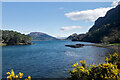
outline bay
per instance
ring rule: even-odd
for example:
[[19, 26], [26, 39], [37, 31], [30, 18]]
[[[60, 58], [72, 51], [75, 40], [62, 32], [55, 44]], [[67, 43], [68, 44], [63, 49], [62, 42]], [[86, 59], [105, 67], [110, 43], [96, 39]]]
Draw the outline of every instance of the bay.
[[19, 71], [20, 72], [24, 73], [24, 77], [26, 77], [31, 74], [32, 78], [63, 78], [69, 76], [68, 71], [68, 69], [72, 69], [72, 65], [77, 62], [84, 60], [87, 62], [85, 63], [91, 64], [94, 62], [96, 62], [96, 64], [101, 63], [105, 63], [105, 57], [108, 56], [108, 53], [113, 52], [110, 49], [97, 47], [91, 46], [84, 46], [80, 48], [73, 48], [67, 47], [64, 45], [79, 44], [92, 44], [94, 43], [82, 42], [76, 42], [60, 40], [55, 40], [57, 41], [34, 41], [32, 42], [36, 44], [30, 45], [10, 46], [6, 46], [2, 47], [2, 76], [4, 77], [8, 76], [5, 74], [12, 69], [14, 70], [17, 75]]

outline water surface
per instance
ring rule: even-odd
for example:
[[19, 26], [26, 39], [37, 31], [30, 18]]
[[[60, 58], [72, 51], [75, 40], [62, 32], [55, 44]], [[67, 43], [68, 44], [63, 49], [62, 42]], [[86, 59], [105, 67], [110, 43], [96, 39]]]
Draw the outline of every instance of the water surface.
[[20, 71], [24, 73], [24, 77], [30, 75], [35, 78], [62, 78], [68, 76], [68, 69], [71, 69], [72, 64], [76, 63], [74, 62], [78, 62], [81, 60], [85, 60], [86, 62], [86, 63], [90, 64], [94, 62], [99, 63], [104, 63], [105, 59], [105, 56], [108, 56], [108, 52], [110, 52], [110, 50], [105, 48], [101, 48], [92, 46], [84, 46], [80, 48], [75, 48], [65, 47], [65, 45], [75, 44], [79, 43], [86, 44], [92, 44], [90, 43], [84, 42], [80, 42], [62, 41], [32, 41], [36, 44], [30, 45], [12, 46], [6, 46], [2, 48], [2, 63], [3, 61], [2, 67], [3, 77], [6, 77], [6, 72], [11, 71], [9, 70], [14, 69], [15, 73], [21, 72]]

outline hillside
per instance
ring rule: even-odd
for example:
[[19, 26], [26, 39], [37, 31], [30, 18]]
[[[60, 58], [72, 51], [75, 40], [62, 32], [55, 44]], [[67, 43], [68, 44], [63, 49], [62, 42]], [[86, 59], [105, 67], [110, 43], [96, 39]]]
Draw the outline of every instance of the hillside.
[[89, 29], [88, 33], [86, 33], [81, 39], [81, 35], [78, 35], [71, 40], [76, 41], [84, 41], [88, 42], [101, 43], [101, 42], [106, 43], [120, 43], [120, 21], [119, 23], [120, 19], [120, 6], [118, 5], [117, 7], [112, 9], [108, 11], [104, 17], [101, 17], [96, 20], [94, 25]]
[[68, 40], [70, 40], [77, 36], [77, 34], [75, 33], [71, 35], [66, 38]]
[[22, 45], [33, 44], [30, 42], [31, 38], [31, 37], [24, 34], [18, 33], [20, 32], [6, 30], [0, 30], [0, 33], [2, 33], [2, 43], [0, 44], [9, 45]]
[[66, 38], [66, 40], [78, 41], [82, 39], [85, 35], [86, 34], [77, 34], [75, 33], [71, 35]]
[[38, 32], [31, 32], [31, 33], [27, 35], [31, 36], [31, 39], [34, 40], [38, 41], [42, 41], [55, 40], [59, 40], [57, 39], [56, 38], [44, 33]]

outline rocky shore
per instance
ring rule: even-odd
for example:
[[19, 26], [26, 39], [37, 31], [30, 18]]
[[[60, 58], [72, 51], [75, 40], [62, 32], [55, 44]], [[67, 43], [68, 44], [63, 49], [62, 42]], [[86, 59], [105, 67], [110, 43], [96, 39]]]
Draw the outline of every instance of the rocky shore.
[[29, 45], [34, 44], [36, 43], [28, 42], [26, 43], [19, 43], [16, 45]]
[[74, 45], [64, 45], [67, 47], [75, 48], [79, 48], [85, 46], [92, 46], [105, 48], [109, 48], [115, 50], [116, 52], [120, 52], [120, 45], [115, 45], [103, 44], [76, 44]]
[[65, 45], [65, 46], [73, 48], [79, 48], [85, 46], [84, 44], [76, 44], [74, 45]]
[[4, 46], [15, 45], [29, 45], [34, 44], [36, 43], [28, 42], [26, 43], [19, 43], [15, 44], [9, 43], [10, 44], [5, 43], [1, 43], [0, 46]]

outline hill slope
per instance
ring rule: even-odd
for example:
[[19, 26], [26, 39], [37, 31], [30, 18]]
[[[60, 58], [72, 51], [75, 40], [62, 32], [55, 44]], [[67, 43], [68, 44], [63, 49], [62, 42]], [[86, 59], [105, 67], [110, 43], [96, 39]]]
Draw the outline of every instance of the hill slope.
[[2, 31], [2, 43], [8, 45], [22, 45], [33, 44], [30, 42], [31, 38], [31, 37], [24, 34], [18, 33], [20, 32], [6, 30], [0, 30], [0, 34]]
[[31, 38], [33, 40], [43, 41], [52, 40], [59, 40], [57, 39], [56, 38], [44, 33], [38, 32], [30, 32], [32, 33], [28, 34]]
[[81, 37], [81, 35], [75, 36], [77, 37], [73, 39], [79, 41], [84, 41], [98, 43], [104, 42], [105, 43], [120, 43], [120, 5], [116, 6], [118, 7], [112, 9], [108, 11], [104, 17], [101, 17], [96, 20], [94, 25], [89, 29], [88, 33], [85, 34], [84, 37], [83, 37], [79, 39], [77, 38]]
[[77, 34], [75, 33], [71, 35], [66, 38], [68, 40], [70, 40], [77, 36]]

